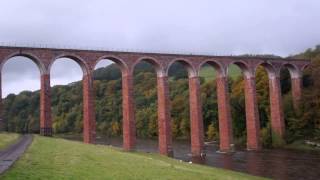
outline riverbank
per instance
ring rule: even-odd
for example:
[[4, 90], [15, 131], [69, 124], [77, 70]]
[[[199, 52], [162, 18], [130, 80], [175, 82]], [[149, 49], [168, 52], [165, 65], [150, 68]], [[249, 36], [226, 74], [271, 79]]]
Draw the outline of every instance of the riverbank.
[[[290, 144], [284, 145], [284, 147], [282, 148], [289, 149], [303, 151], [308, 151], [319, 152], [320, 154], [320, 143], [314, 143], [313, 141], [299, 140], [300, 141], [296, 141]], [[308, 145], [308, 142], [312, 142], [310, 143]]]
[[54, 138], [41, 137], [36, 135], [32, 144], [22, 158], [6, 173], [0, 178], [5, 179], [262, 179], [262, 178], [236, 172], [187, 163], [151, 153], [129, 152], [124, 152], [117, 148], [102, 146], [104, 145], [89, 145], [78, 142]]
[[[309, 180], [316, 179], [320, 176], [320, 172], [318, 171], [317, 166], [320, 162], [320, 157], [318, 152], [297, 150], [282, 148], [270, 148], [272, 149], [265, 148], [261, 151], [257, 152], [247, 151], [245, 146], [236, 146], [234, 153], [226, 154], [217, 153], [219, 146], [218, 142], [210, 143], [205, 143], [205, 150], [206, 156], [202, 161], [192, 159], [190, 156], [191, 145], [189, 140], [175, 139], [173, 142], [174, 158], [180, 160], [187, 162], [192, 161], [216, 168], [221, 168], [251, 174], [256, 176], [269, 177], [273, 179], [290, 179], [295, 180], [304, 179]], [[138, 138], [136, 144], [136, 151], [147, 153], [145, 152], [158, 153], [158, 140], [144, 139]], [[96, 143], [104, 145], [113, 145], [111, 146], [122, 148], [122, 137], [108, 137], [101, 135], [97, 135]], [[82, 134], [57, 134], [58, 137], [71, 140], [82, 141]]]

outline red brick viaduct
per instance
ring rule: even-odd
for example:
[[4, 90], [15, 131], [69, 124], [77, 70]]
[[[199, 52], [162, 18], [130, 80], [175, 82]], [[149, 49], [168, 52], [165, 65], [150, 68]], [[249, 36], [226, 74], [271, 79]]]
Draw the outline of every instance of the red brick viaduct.
[[227, 78], [227, 69], [229, 64], [235, 64], [239, 66], [243, 73], [245, 84], [245, 100], [247, 139], [247, 149], [252, 150], [258, 150], [262, 148], [259, 139], [260, 125], [256, 94], [255, 77], [255, 71], [259, 65], [263, 66], [268, 73], [269, 80], [271, 119], [272, 130], [280, 136], [284, 136], [285, 130], [280, 84], [280, 69], [284, 67], [288, 68], [291, 76], [293, 99], [294, 105], [297, 105], [301, 96], [301, 83], [302, 71], [310, 62], [306, 60], [274, 58], [250, 57], [226, 56], [186, 55], [174, 54], [146, 53], [103, 51], [44, 48], [10, 47], [4, 46], [0, 48], [0, 71], [8, 59], [17, 56], [22, 56], [27, 57], [36, 63], [40, 70], [41, 76], [40, 105], [40, 131], [41, 135], [48, 136], [52, 135], [51, 103], [50, 98], [50, 68], [54, 61], [59, 58], [69, 58], [77, 62], [81, 67], [83, 71], [83, 139], [85, 143], [95, 143], [96, 134], [95, 125], [95, 114], [93, 84], [93, 79], [92, 75], [96, 64], [103, 59], [111, 60], [119, 66], [122, 72], [123, 122], [123, 147], [126, 151], [135, 149], [136, 139], [135, 114], [133, 94], [133, 72], [135, 65], [142, 61], [147, 61], [153, 65], [157, 74], [158, 111], [159, 143], [159, 152], [164, 155], [172, 156], [172, 139], [170, 113], [170, 104], [168, 84], [168, 71], [171, 65], [175, 62], [180, 62], [187, 68], [189, 80], [189, 92], [191, 135], [191, 151], [193, 156], [199, 156], [203, 153], [204, 143], [204, 135], [201, 98], [200, 100], [199, 71], [204, 64], [208, 64], [215, 68], [217, 75], [216, 81], [217, 85], [218, 109], [220, 140], [220, 151], [232, 151], [233, 137]]

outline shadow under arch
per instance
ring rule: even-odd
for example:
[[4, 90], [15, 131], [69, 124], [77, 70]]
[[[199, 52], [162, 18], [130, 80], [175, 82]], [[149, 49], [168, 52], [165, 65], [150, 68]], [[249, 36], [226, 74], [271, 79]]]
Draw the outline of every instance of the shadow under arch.
[[4, 65], [4, 64], [12, 58], [17, 57], [24, 57], [29, 59], [34, 62], [37, 66], [39, 70], [40, 74], [41, 75], [45, 73], [46, 72], [44, 64], [42, 62], [37, 56], [30, 53], [26, 53], [16, 52], [8, 56], [1, 62], [0, 67], [0, 71], [1, 73]]

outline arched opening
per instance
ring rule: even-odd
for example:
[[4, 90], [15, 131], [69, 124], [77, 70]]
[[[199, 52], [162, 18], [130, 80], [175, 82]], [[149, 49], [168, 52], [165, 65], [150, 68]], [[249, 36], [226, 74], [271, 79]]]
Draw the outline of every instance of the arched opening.
[[201, 67], [199, 75], [200, 75], [201, 93], [202, 107], [203, 117], [204, 129], [204, 133], [205, 141], [215, 141], [219, 140], [218, 137], [219, 126], [218, 115], [218, 111], [217, 96], [215, 78], [216, 80], [216, 71], [214, 67], [207, 63]]
[[270, 95], [269, 78], [274, 78], [270, 76], [275, 72], [270, 64], [260, 64], [256, 69], [255, 73], [256, 87], [256, 94], [258, 106], [259, 116], [260, 120], [261, 138], [261, 142], [263, 147], [272, 147], [272, 129], [271, 120], [270, 99]]
[[1, 64], [2, 86], [3, 115], [4, 127], [6, 131], [21, 133], [39, 133], [40, 125], [40, 95], [39, 91], [40, 87], [40, 76], [42, 69], [41, 63], [37, 59], [30, 56], [19, 55], [10, 58], [3, 62], [5, 63]]
[[[281, 67], [280, 73], [281, 91], [281, 92], [283, 100], [283, 107], [285, 127], [286, 132], [285, 137], [286, 144], [287, 143], [292, 143], [296, 140], [301, 138], [303, 136], [301, 130], [300, 132], [299, 123], [301, 126], [301, 120], [303, 116], [303, 112], [301, 108], [295, 106], [297, 102], [295, 102], [296, 99], [301, 97], [302, 93], [301, 95], [302, 82], [296, 82], [296, 80], [302, 80], [302, 78], [298, 72], [297, 68], [294, 65], [290, 64], [286, 64]], [[295, 92], [296, 89], [299, 89], [300, 92], [297, 94]], [[296, 87], [299, 86], [301, 87]]]
[[115, 59], [111, 58], [101, 58], [95, 66], [93, 74], [94, 84], [95, 100], [96, 122], [96, 132], [97, 130], [96, 142], [102, 144], [108, 144], [113, 146], [122, 147], [123, 142], [121, 137], [123, 133], [122, 132], [122, 81], [121, 66]]
[[205, 144], [206, 149], [211, 149], [206, 153], [214, 152], [219, 150], [219, 145], [214, 142], [219, 142], [219, 115], [217, 85], [217, 79], [222, 72], [222, 67], [214, 61], [208, 61], [200, 67], [200, 72], [199, 72], [201, 88], [201, 97], [203, 117]]
[[158, 63], [153, 59], [148, 58], [144, 58], [140, 60], [134, 67], [133, 75], [134, 77], [133, 85], [135, 110], [136, 130], [137, 140], [136, 147], [138, 150], [152, 152], [158, 152], [158, 142], [159, 132], [158, 128], [157, 99], [157, 71], [159, 67]]
[[315, 56], [317, 57], [312, 57], [310, 65], [304, 67], [303, 70], [302, 96], [299, 108], [301, 112], [301, 116], [296, 121], [292, 121], [291, 127], [295, 131], [290, 133], [296, 138], [290, 139], [290, 143], [297, 145], [304, 145], [306, 139], [312, 142], [318, 142], [320, 135], [320, 112], [319, 114], [320, 105], [319, 101], [320, 97], [320, 84], [319, 77], [320, 73], [319, 68], [320, 56]]
[[246, 119], [245, 95], [244, 90], [244, 68], [245, 65], [240, 63], [233, 63], [228, 66], [227, 70], [228, 84], [230, 96], [231, 115], [232, 119], [232, 127], [234, 139], [234, 144], [239, 147], [245, 147], [247, 140]]
[[71, 57], [58, 57], [50, 66], [50, 73], [51, 95], [52, 126], [54, 134], [61, 137], [69, 139], [78, 140], [82, 141], [83, 123], [83, 105], [82, 78], [85, 73], [84, 68], [79, 59]]
[[173, 144], [174, 157], [184, 157], [191, 152], [190, 144], [191, 145], [190, 113], [189, 90], [189, 84], [188, 80], [190, 76], [192, 77], [194, 72], [192, 70], [191, 66], [188, 62], [184, 60], [179, 60], [181, 61], [176, 61], [170, 65], [168, 71], [170, 99], [171, 103], [171, 121]]

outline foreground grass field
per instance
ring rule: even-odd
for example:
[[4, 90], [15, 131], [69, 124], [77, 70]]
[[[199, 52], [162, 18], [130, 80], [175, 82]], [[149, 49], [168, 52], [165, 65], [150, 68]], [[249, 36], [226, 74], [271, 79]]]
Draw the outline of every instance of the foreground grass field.
[[79, 179], [166, 179], [253, 179], [262, 179], [255, 177], [240, 173], [191, 164], [181, 162], [155, 154], [137, 153], [133, 153], [123, 152], [119, 149], [98, 145], [87, 145], [82, 143], [55, 138], [50, 138], [35, 136], [32, 144], [24, 155], [10, 170], [0, 177], [2, 179]]
[[15, 133], [11, 133], [1, 132], [0, 135], [0, 150], [2, 150], [9, 146], [17, 141], [20, 136], [20, 135]]

